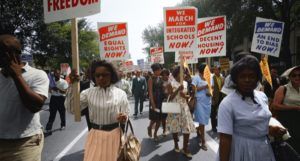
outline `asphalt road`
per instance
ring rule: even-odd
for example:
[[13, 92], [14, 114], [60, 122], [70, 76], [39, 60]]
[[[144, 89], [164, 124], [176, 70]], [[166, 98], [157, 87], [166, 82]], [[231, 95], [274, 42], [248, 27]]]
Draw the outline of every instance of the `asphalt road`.
[[[174, 147], [172, 138], [171, 134], [166, 137], [160, 136], [159, 142], [156, 142], [152, 139], [147, 136], [147, 131], [146, 129], [149, 123], [148, 116], [148, 101], [146, 101], [144, 107], [145, 105], [145, 112], [136, 119], [131, 118], [134, 128], [136, 136], [138, 137], [142, 144], [142, 148], [140, 161], [184, 161], [188, 160], [195, 161], [215, 161], [216, 154], [218, 146], [216, 134], [215, 134], [210, 131], [210, 126], [206, 127], [207, 133], [206, 137], [208, 146], [208, 151], [204, 151], [199, 147], [198, 143], [199, 141], [195, 134], [192, 134], [190, 140], [190, 149], [193, 155], [193, 159], [188, 159], [180, 153], [173, 152], [173, 147]], [[79, 161], [83, 160], [83, 150], [85, 142], [87, 135], [87, 128], [85, 119], [83, 116], [81, 122], [74, 122], [74, 116], [67, 113], [66, 118], [66, 129], [62, 131], [59, 130], [60, 126], [60, 120], [58, 112], [56, 118], [53, 128], [53, 133], [49, 136], [45, 136], [45, 140], [44, 147], [42, 155], [42, 161]], [[46, 104], [43, 111], [40, 112], [42, 125], [45, 127], [49, 116], [48, 105]], [[132, 98], [130, 99], [131, 108], [131, 114], [134, 107]], [[181, 135], [179, 144], [182, 149], [183, 138]], [[162, 135], [162, 129], [157, 133]]]

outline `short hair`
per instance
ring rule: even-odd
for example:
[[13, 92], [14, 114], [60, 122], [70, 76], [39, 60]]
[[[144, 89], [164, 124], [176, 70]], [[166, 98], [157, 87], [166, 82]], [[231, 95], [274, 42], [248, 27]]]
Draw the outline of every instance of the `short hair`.
[[253, 70], [257, 75], [258, 81], [262, 79], [262, 75], [258, 59], [255, 57], [251, 55], [247, 55], [245, 56], [237, 62], [236, 62], [232, 68], [230, 73], [231, 75], [231, 79], [236, 85], [237, 83], [237, 79], [238, 75], [242, 70], [247, 69]]
[[233, 63], [234, 62], [235, 63], [242, 59], [244, 57], [248, 55], [251, 55], [251, 53], [247, 51], [241, 51], [237, 53], [234, 55]]
[[170, 74], [169, 70], [164, 68], [161, 72], [161, 75], [165, 75], [163, 74], [167, 75], [171, 75]]
[[201, 64], [198, 66], [198, 70], [200, 74], [203, 74], [204, 72], [204, 70], [206, 66], [206, 64]]
[[114, 84], [118, 82], [120, 80], [115, 68], [114, 67], [112, 64], [104, 60], [96, 60], [92, 62], [91, 67], [92, 81], [95, 82], [96, 82], [95, 79], [95, 74], [96, 68], [100, 67], [104, 67], [108, 69], [108, 70], [111, 74], [111, 83]]
[[155, 63], [151, 65], [151, 68], [153, 72], [158, 70], [161, 69], [162, 69], [162, 68], [161, 64], [157, 63]]
[[175, 66], [177, 67], [173, 68], [172, 75], [175, 79], [179, 74], [180, 72], [180, 66]]
[[8, 52], [10, 54], [14, 54], [21, 55], [21, 47], [22, 49], [20, 41], [14, 36], [13, 35], [3, 34], [5, 35], [0, 35], [0, 51]]

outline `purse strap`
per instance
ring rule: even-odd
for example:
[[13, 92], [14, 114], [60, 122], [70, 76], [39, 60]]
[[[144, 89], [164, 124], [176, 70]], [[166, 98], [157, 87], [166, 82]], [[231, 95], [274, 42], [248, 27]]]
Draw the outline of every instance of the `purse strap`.
[[134, 136], [134, 132], [132, 124], [129, 118], [126, 125], [125, 133], [123, 134], [127, 135], [128, 129], [129, 126], [131, 131], [131, 132]]

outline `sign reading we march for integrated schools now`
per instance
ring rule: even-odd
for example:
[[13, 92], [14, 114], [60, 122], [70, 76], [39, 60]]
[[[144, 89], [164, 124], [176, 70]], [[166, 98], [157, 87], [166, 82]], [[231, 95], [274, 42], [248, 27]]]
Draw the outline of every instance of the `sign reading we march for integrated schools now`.
[[164, 30], [164, 44], [165, 50], [166, 52], [183, 51], [191, 51], [195, 49], [196, 47], [196, 34], [197, 30], [196, 26], [197, 18], [197, 8], [193, 7], [184, 7], [180, 8], [164, 8], [164, 21], [165, 25]]
[[151, 47], [150, 50], [150, 61], [153, 63], [157, 63], [164, 64], [164, 58], [163, 47]]
[[280, 50], [283, 32], [284, 30], [284, 23], [279, 21], [277, 21], [270, 19], [266, 19], [258, 17], [257, 16], [256, 21], [252, 42], [251, 51], [276, 57], [279, 57]]
[[53, 22], [58, 21], [75, 18], [78, 17], [82, 17], [99, 13], [100, 11], [100, 0], [43, 0], [44, 9], [44, 13], [45, 23], [49, 23]]
[[216, 17], [211, 17], [198, 19], [197, 30], [197, 51], [195, 55], [199, 58], [214, 57], [226, 56], [226, 17], [224, 16], [218, 16]]
[[116, 60], [126, 60], [130, 58], [128, 46], [128, 36], [127, 23], [98, 23], [98, 27], [100, 46], [100, 57], [103, 59], [111, 61]]

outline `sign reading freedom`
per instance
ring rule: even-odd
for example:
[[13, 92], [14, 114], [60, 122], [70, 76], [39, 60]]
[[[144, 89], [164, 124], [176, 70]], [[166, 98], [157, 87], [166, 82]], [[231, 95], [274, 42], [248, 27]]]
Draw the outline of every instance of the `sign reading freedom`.
[[100, 0], [43, 0], [44, 10], [44, 18], [45, 23], [49, 23], [64, 20], [80, 17], [83, 17], [95, 14], [100, 13]]

